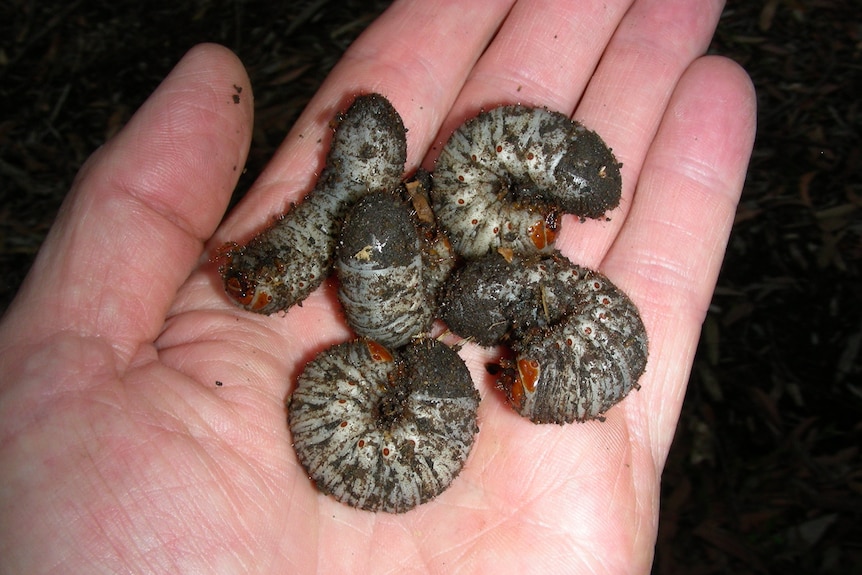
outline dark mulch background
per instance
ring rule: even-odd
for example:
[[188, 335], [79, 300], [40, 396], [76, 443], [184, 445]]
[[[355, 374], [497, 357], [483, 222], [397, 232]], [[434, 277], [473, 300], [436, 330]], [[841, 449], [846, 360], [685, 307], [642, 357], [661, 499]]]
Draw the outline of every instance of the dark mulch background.
[[[862, 573], [862, 397], [860, 279], [862, 252], [862, 109], [862, 27], [858, 2], [845, 0], [738, 0], [729, 2], [711, 50], [741, 62], [753, 77], [759, 96], [759, 131], [748, 180], [697, 358], [677, 435], [666, 469], [655, 573]], [[292, 2], [201, 0], [192, 3], [83, 0], [60, 3], [13, 0], [0, 4], [0, 282], [0, 310], [5, 309], [24, 276], [79, 166], [95, 148], [119, 129], [187, 49], [199, 41], [217, 41], [234, 48], [249, 69], [256, 97], [255, 142], [241, 190], [249, 185], [326, 74], [352, 40], [390, 2], [379, 0], [311, 0]]]

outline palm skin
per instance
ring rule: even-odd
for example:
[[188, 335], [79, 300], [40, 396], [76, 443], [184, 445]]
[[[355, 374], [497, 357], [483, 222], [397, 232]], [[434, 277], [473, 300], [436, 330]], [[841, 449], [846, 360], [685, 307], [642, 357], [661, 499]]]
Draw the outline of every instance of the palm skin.
[[[642, 573], [650, 569], [657, 526], [660, 475], [673, 435], [701, 325], [719, 268], [752, 145], [755, 113], [753, 90], [744, 72], [725, 59], [702, 56], [716, 24], [722, 3], [656, 0], [585, 2], [405, 0], [396, 3], [354, 44], [328, 79], [243, 202], [220, 222], [250, 144], [252, 104], [249, 82], [238, 60], [223, 47], [198, 46], [187, 55], [120, 134], [93, 155], [79, 175], [57, 221], [0, 329], [0, 573], [194, 572], [221, 573], [503, 572]], [[601, 134], [623, 163], [624, 199], [609, 221], [579, 223], [568, 217], [556, 244], [573, 261], [599, 269], [630, 295], [640, 309], [650, 336], [650, 359], [641, 389], [609, 412], [606, 421], [564, 426], [536, 426], [513, 413], [482, 367], [494, 354], [469, 345], [462, 350], [483, 399], [479, 413], [480, 433], [466, 466], [451, 488], [435, 500], [401, 516], [355, 510], [318, 493], [296, 461], [285, 422], [284, 402], [302, 365], [321, 349], [349, 338], [330, 285], [287, 314], [268, 317], [243, 312], [227, 301], [211, 258], [226, 241], [246, 239], [310, 189], [326, 152], [328, 122], [357, 92], [385, 93], [408, 126], [408, 172], [432, 160], [452, 129], [483, 107], [516, 102], [567, 112]]]

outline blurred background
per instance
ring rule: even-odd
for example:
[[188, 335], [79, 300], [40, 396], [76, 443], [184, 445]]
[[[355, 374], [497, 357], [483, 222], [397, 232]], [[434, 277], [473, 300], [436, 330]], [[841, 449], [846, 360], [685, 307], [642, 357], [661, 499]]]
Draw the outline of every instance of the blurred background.
[[[709, 52], [731, 57], [747, 69], [758, 90], [758, 134], [748, 176], [719, 281], [704, 328], [677, 433], [665, 470], [654, 573], [862, 573], [862, 359], [862, 280], [862, 10], [858, 0], [732, 0], [728, 2]], [[248, 68], [255, 94], [255, 130], [250, 158], [236, 195], [248, 188], [325, 76], [350, 43], [391, 2], [378, 0], [299, 0], [291, 2], [224, 0], [171, 1], [87, 0], [60, 2], [6, 0], [0, 7], [0, 312], [6, 309], [26, 273], [80, 165], [100, 144], [121, 128], [181, 56], [196, 42], [213, 41], [232, 47]]]

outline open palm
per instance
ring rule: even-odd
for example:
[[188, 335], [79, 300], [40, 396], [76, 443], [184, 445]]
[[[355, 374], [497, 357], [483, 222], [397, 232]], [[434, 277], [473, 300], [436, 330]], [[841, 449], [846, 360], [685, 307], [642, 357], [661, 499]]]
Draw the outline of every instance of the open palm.
[[[243, 202], [218, 226], [250, 145], [252, 102], [248, 79], [234, 55], [215, 45], [193, 48], [119, 135], [92, 156], [79, 175], [54, 227], [0, 331], [0, 571], [22, 573], [73, 572], [496, 572], [648, 572], [657, 526], [660, 475], [672, 439], [700, 329], [722, 258], [753, 139], [754, 107], [751, 86], [742, 70], [722, 58], [703, 57], [722, 3], [656, 0], [476, 2], [404, 0], [397, 2], [348, 50]], [[573, 261], [601, 270], [630, 295], [642, 312], [652, 347], [641, 389], [609, 412], [605, 422], [539, 427], [513, 413], [482, 367], [492, 353], [468, 345], [462, 351], [482, 396], [477, 441], [464, 469], [451, 488], [433, 501], [400, 516], [355, 510], [317, 492], [294, 457], [283, 403], [304, 363], [327, 346], [350, 338], [329, 285], [285, 315], [261, 316], [242, 311], [228, 302], [211, 259], [224, 242], [246, 240], [310, 189], [326, 154], [329, 120], [357, 94], [374, 91], [385, 94], [403, 117], [408, 130], [408, 171], [432, 164], [441, 143], [466, 118], [495, 104], [524, 103], [569, 113], [603, 136], [623, 164], [623, 201], [608, 221], [581, 223], [567, 217], [557, 245]]]

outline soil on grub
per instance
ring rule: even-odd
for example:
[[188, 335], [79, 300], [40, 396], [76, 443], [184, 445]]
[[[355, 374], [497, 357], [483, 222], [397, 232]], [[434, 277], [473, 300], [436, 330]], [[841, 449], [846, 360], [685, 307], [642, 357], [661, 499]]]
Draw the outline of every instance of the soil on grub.
[[[719, 281], [705, 325], [674, 444], [666, 466], [654, 573], [862, 573], [862, 361], [862, 288], [862, 109], [858, 95], [862, 84], [862, 24], [856, 3], [843, 0], [730, 0], [709, 51], [735, 59], [747, 69], [758, 90], [758, 133], [747, 181]], [[248, 67], [255, 93], [254, 144], [236, 196], [248, 187], [330, 69], [350, 43], [390, 2], [379, 0], [308, 0], [290, 3], [206, 1], [193, 3], [86, 0], [39, 3], [14, 0], [0, 5], [0, 193], [0, 312], [8, 306], [36, 253], [77, 170], [89, 154], [121, 127], [186, 50], [197, 42], [215, 41], [233, 48]]]

